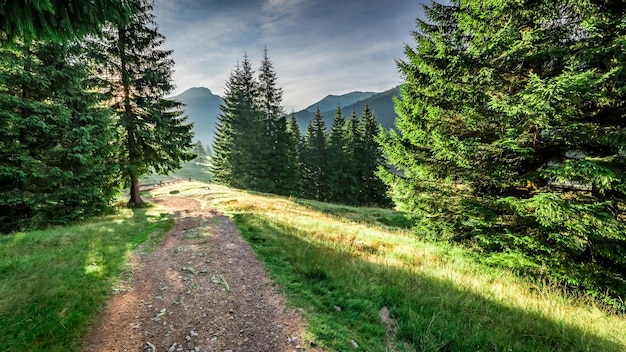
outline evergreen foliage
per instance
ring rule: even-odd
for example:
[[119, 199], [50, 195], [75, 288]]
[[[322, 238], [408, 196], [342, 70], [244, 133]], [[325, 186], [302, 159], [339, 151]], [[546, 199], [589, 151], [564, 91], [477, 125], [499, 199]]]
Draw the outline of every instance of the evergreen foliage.
[[115, 149], [112, 143], [115, 136], [110, 112], [100, 107], [103, 101], [103, 96], [95, 92], [86, 61], [77, 45], [36, 42], [25, 44], [16, 41], [13, 46], [0, 48], [0, 166], [0, 232], [6, 232], [28, 227], [43, 226], [52, 223], [64, 223], [97, 213], [106, 208], [117, 191], [115, 185], [116, 165], [113, 161]]
[[52, 40], [57, 41], [70, 40], [85, 34], [99, 32], [101, 26], [108, 22], [122, 23], [128, 20], [129, 16], [138, 8], [137, 0], [39, 0], [33, 1], [13, 0], [5, 0], [0, 3], [0, 32], [4, 32], [11, 40], [19, 39], [27, 42], [35, 40]]
[[391, 205], [391, 199], [387, 196], [388, 188], [384, 183], [376, 174], [379, 168], [382, 168], [382, 164], [383, 160], [381, 147], [376, 139], [380, 131], [380, 127], [374, 114], [366, 103], [361, 116], [362, 133], [359, 139], [357, 137], [355, 157], [356, 167], [358, 170], [357, 174], [360, 191], [359, 200], [359, 205], [376, 205], [387, 206]]
[[246, 54], [243, 61], [231, 74], [226, 84], [226, 90], [224, 98], [224, 105], [220, 106], [222, 112], [219, 117], [214, 145], [214, 159], [211, 169], [215, 181], [232, 187], [261, 191], [270, 188], [271, 182], [268, 177], [269, 171], [268, 161], [260, 157], [260, 153], [268, 154], [267, 143], [263, 143], [265, 138], [265, 122], [258, 107], [259, 95], [258, 83], [255, 78], [251, 63]]
[[293, 195], [298, 193], [297, 178], [299, 177], [297, 171], [297, 160], [293, 159], [290, 154], [293, 148], [292, 140], [287, 127], [287, 117], [282, 106], [282, 89], [277, 87], [277, 76], [265, 48], [259, 74], [259, 89], [260, 93], [259, 108], [262, 114], [265, 125], [263, 140], [268, 145], [259, 151], [267, 151], [262, 160], [267, 160], [269, 167], [269, 177], [271, 188], [264, 191], [282, 195]]
[[302, 173], [301, 168], [300, 153], [302, 142], [302, 137], [300, 133], [300, 129], [294, 113], [292, 113], [287, 126], [287, 131], [289, 139], [288, 142], [288, 156], [289, 160], [288, 163], [291, 169], [289, 171], [290, 176], [286, 185], [286, 189], [290, 190], [289, 196], [297, 196], [301, 195], [302, 189]]
[[348, 147], [348, 134], [346, 128], [346, 122], [342, 112], [341, 106], [338, 106], [336, 112], [330, 132], [328, 148], [328, 178], [327, 183], [328, 201], [339, 203], [345, 203], [349, 202], [350, 195], [357, 186], [357, 179], [352, 171], [354, 165], [355, 159], [350, 159]]
[[239, 132], [233, 129], [233, 119], [236, 112], [235, 107], [237, 95], [239, 94], [237, 87], [237, 75], [240, 68], [238, 64], [236, 69], [231, 73], [225, 87], [224, 105], [220, 105], [221, 113], [216, 124], [216, 131], [213, 148], [214, 154], [211, 165], [211, 173], [215, 182], [235, 187], [231, 180], [234, 182], [234, 167], [233, 163], [237, 161], [235, 157], [235, 134]]
[[323, 200], [328, 199], [328, 190], [327, 185], [329, 166], [328, 143], [328, 137], [326, 125], [319, 109], [318, 108], [312, 121], [308, 124], [302, 147], [301, 153], [303, 188], [303, 196], [308, 199]]
[[273, 130], [275, 131], [272, 139], [271, 154], [269, 159], [270, 165], [270, 176], [273, 182], [274, 188], [272, 193], [283, 195], [298, 195], [298, 180], [299, 176], [298, 167], [298, 160], [295, 156], [294, 152], [296, 147], [295, 141], [288, 128], [287, 118], [287, 114], [281, 114], [273, 124], [274, 126]]
[[192, 160], [195, 156], [191, 151], [192, 145], [192, 125], [185, 123], [186, 118], [182, 116], [181, 103], [163, 98], [174, 89], [170, 80], [174, 63], [170, 57], [172, 52], [159, 49], [165, 39], [159, 32], [152, 13], [152, 5], [143, 0], [140, 2], [141, 10], [133, 15], [129, 23], [117, 23], [115, 27], [109, 27], [106, 31], [104, 40], [95, 42], [95, 52], [100, 54], [98, 58], [102, 68], [101, 74], [106, 78], [113, 108], [118, 116], [117, 122], [121, 132], [121, 154], [119, 158], [124, 176], [128, 179], [131, 191], [129, 204], [139, 206], [143, 204], [139, 191], [139, 177], [148, 172], [167, 173], [180, 167], [180, 162]]
[[277, 77], [266, 48], [257, 80], [247, 55], [231, 74], [226, 84], [226, 92], [218, 121], [211, 170], [215, 181], [232, 187], [292, 196], [301, 196], [312, 199], [351, 204], [389, 206], [391, 200], [386, 196], [387, 188], [377, 177], [375, 172], [382, 162], [380, 147], [375, 139], [379, 128], [374, 115], [367, 105], [364, 110], [363, 126], [354, 111], [352, 120], [347, 125], [339, 105], [334, 123], [329, 134], [319, 107], [303, 138], [294, 114], [288, 119], [282, 106], [282, 89], [277, 87]]
[[192, 150], [193, 152], [196, 156], [195, 160], [202, 162], [204, 162], [208, 157], [208, 153], [206, 149], [204, 147], [201, 142], [197, 141], [194, 145]]
[[417, 47], [406, 46], [406, 60], [397, 63], [405, 81], [396, 105], [398, 131], [385, 131], [379, 136], [386, 158], [398, 171], [381, 171], [380, 175], [392, 189], [395, 200], [407, 210], [420, 214], [437, 214], [438, 218], [424, 218], [424, 224], [437, 227], [441, 234], [477, 245], [492, 254], [484, 259], [541, 275], [547, 275], [605, 298], [607, 303], [616, 304], [626, 292], [626, 230], [624, 223], [624, 197], [626, 193], [624, 121], [624, 41], [626, 29], [623, 23], [626, 6], [622, 1], [597, 2], [495, 1], [453, 1], [448, 5], [434, 3], [424, 8], [427, 19], [419, 21], [414, 36]]
[[265, 48], [258, 79], [255, 78], [251, 63], [247, 55], [231, 74], [226, 85], [226, 93], [217, 125], [217, 131], [213, 149], [215, 154], [211, 168], [215, 181], [233, 187], [283, 195], [298, 195], [300, 191], [300, 181], [298, 136], [294, 136], [294, 130], [289, 128], [287, 116], [282, 106], [282, 90], [277, 85], [277, 77], [267, 51]]
[[346, 134], [346, 149], [349, 161], [348, 166], [351, 177], [347, 187], [344, 202], [353, 205], [358, 205], [360, 201], [361, 186], [359, 185], [360, 173], [358, 162], [360, 158], [362, 139], [363, 132], [361, 122], [355, 110], [352, 110], [350, 117], [347, 121], [345, 126]]
[[376, 175], [378, 168], [382, 166], [382, 152], [376, 138], [380, 128], [372, 112], [366, 104], [361, 118], [353, 111], [350, 119], [346, 122], [341, 107], [337, 108], [333, 124], [329, 133], [326, 128], [323, 118], [318, 108], [312, 122], [308, 125], [301, 152], [303, 192], [304, 197], [317, 200], [354, 205], [385, 206], [391, 205], [391, 200], [386, 194], [388, 190], [387, 186]]

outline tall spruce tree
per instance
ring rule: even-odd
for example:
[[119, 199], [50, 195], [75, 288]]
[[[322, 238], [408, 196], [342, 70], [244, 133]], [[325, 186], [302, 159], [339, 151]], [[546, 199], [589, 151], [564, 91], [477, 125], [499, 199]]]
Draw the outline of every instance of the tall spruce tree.
[[302, 177], [301, 166], [300, 153], [302, 142], [302, 137], [300, 132], [300, 128], [298, 124], [294, 113], [292, 113], [287, 126], [287, 130], [289, 139], [287, 144], [288, 148], [288, 156], [289, 160], [288, 165], [290, 166], [289, 175], [286, 180], [286, 187], [289, 191], [289, 196], [300, 196], [302, 191], [302, 182], [301, 175]]
[[346, 186], [345, 192], [346, 200], [345, 200], [347, 204], [359, 204], [360, 194], [362, 189], [359, 183], [360, 175], [358, 161], [362, 152], [362, 134], [363, 136], [361, 122], [357, 114], [356, 110], [352, 110], [350, 117], [347, 121], [345, 126], [346, 134], [346, 150], [348, 158], [348, 172], [351, 176], [350, 181]]
[[[481, 131], [494, 131], [487, 118], [483, 118], [481, 112], [485, 109], [487, 99], [482, 90], [477, 90], [473, 84], [479, 76], [471, 57], [464, 48], [465, 37], [458, 27], [456, 18], [459, 8], [456, 1], [450, 5], [442, 5], [433, 2], [430, 7], [423, 7], [428, 20], [418, 20], [418, 29], [413, 33], [416, 43], [416, 49], [406, 46], [405, 50], [408, 60], [397, 62], [405, 82], [401, 87], [401, 97], [395, 101], [395, 109], [398, 115], [396, 122], [397, 130], [384, 131], [379, 138], [388, 162], [397, 168], [397, 172], [381, 172], [380, 175], [392, 189], [396, 203], [411, 212], [439, 213], [446, 207], [454, 208], [453, 201], [464, 198], [458, 195], [457, 182], [463, 182], [467, 179], [480, 180], [480, 168], [474, 168], [472, 161], [482, 156], [476, 146]], [[464, 108], [460, 101], [473, 102], [472, 108]], [[431, 194], [440, 194], [445, 197], [432, 197]], [[507, 168], [508, 162], [498, 163]], [[446, 213], [448, 219], [454, 215]], [[486, 162], [492, 159], [485, 157]]]
[[328, 139], [327, 131], [323, 117], [318, 107], [313, 119], [309, 124], [305, 135], [301, 153], [303, 192], [303, 196], [310, 199], [320, 200], [324, 201], [328, 199], [327, 179], [328, 175]]
[[31, 226], [41, 226], [52, 223], [63, 223], [97, 213], [107, 207], [117, 191], [115, 185], [116, 165], [114, 161], [115, 155], [112, 142], [115, 136], [110, 112], [100, 107], [104, 100], [103, 96], [94, 91], [89, 69], [78, 45], [31, 42], [27, 44], [15, 42], [11, 47], [0, 47], [0, 161], [0, 233]]
[[192, 146], [192, 124], [185, 124], [186, 117], [182, 117], [182, 103], [163, 98], [173, 90], [171, 79], [174, 62], [170, 57], [173, 52], [159, 49], [165, 39], [159, 32], [153, 13], [153, 6], [145, 0], [139, 0], [141, 10], [133, 15], [129, 23], [118, 23], [106, 31], [104, 41], [98, 41], [95, 50], [101, 53], [99, 58], [110, 89], [112, 105], [118, 116], [118, 124], [122, 132], [122, 154], [120, 158], [123, 173], [130, 183], [130, 196], [129, 205], [140, 206], [144, 204], [139, 191], [139, 177], [147, 172], [168, 173], [180, 167], [181, 162], [193, 159]]
[[206, 161], [208, 155], [206, 150], [200, 141], [199, 141], [195, 143], [193, 147], [193, 151], [196, 156], [195, 161], [202, 162]]
[[259, 72], [259, 106], [265, 126], [264, 132], [260, 137], [265, 145], [257, 150], [265, 155], [258, 155], [262, 160], [266, 161], [269, 167], [268, 174], [268, 187], [264, 191], [284, 195], [292, 194], [295, 190], [291, 188], [294, 184], [293, 178], [298, 176], [294, 172], [296, 165], [291, 164], [294, 160], [289, 157], [290, 137], [287, 131], [287, 117], [282, 106], [282, 90], [277, 85], [277, 76], [274, 70], [273, 65], [269, 57], [267, 48], [265, 48]]
[[236, 160], [235, 156], [236, 154], [235, 143], [237, 131], [233, 129], [233, 121], [236, 117], [237, 112], [235, 109], [238, 97], [240, 92], [237, 86], [237, 78], [240, 68], [238, 63], [236, 69], [231, 72], [225, 86], [225, 94], [223, 98], [224, 104], [219, 107], [221, 111], [216, 124], [216, 130], [213, 148], [214, 153], [211, 164], [210, 169], [213, 181], [224, 185], [235, 186], [234, 171], [233, 164]]
[[348, 150], [348, 134], [346, 128], [346, 122], [340, 104], [336, 110], [329, 136], [328, 153], [328, 173], [327, 182], [328, 200], [332, 202], [341, 203], [350, 203], [349, 196], [352, 188], [356, 186], [356, 179], [351, 172], [351, 168]]
[[254, 77], [255, 72], [249, 58], [246, 53], [242, 62], [238, 84], [241, 93], [237, 108], [239, 118], [234, 120], [235, 129], [239, 132], [239, 138], [236, 142], [241, 152], [242, 159], [236, 163], [238, 170], [237, 174], [242, 178], [242, 188], [263, 192], [271, 190], [273, 186], [270, 176], [270, 165], [265, 157], [269, 154], [265, 120], [262, 112], [259, 108], [260, 96], [261, 92], [258, 81]]
[[626, 294], [626, 234], [623, 199], [626, 194], [624, 119], [624, 54], [622, 42], [626, 34], [622, 21], [626, 8], [622, 1], [593, 2], [511, 1], [453, 1], [450, 5], [432, 4], [424, 9], [428, 19], [419, 21], [415, 32], [416, 48], [406, 47], [407, 60], [398, 63], [404, 79], [400, 97], [396, 102], [398, 132], [386, 131], [379, 136], [387, 158], [400, 171], [380, 173], [393, 189], [394, 197], [409, 210], [435, 212], [452, 224], [456, 236], [470, 238], [488, 249], [509, 253], [519, 253], [526, 260], [552, 268], [551, 275], [582, 287], [589, 292], [606, 293], [613, 297]]
[[214, 147], [215, 154], [212, 165], [212, 173], [216, 181], [230, 186], [264, 192], [269, 192], [284, 195], [299, 195], [300, 183], [297, 150], [292, 134], [288, 129], [287, 117], [282, 106], [282, 90], [277, 85], [277, 77], [269, 58], [267, 49], [265, 49], [258, 78], [255, 79], [251, 63], [246, 54], [241, 65], [239, 64], [228, 80], [224, 103], [221, 108]]
[[227, 82], [224, 103], [220, 108], [222, 112], [218, 118], [216, 137], [214, 144], [214, 161], [211, 168], [215, 181], [232, 187], [262, 191], [266, 191], [270, 186], [269, 175], [269, 167], [267, 161], [259, 157], [261, 153], [266, 153], [264, 139], [266, 124], [258, 107], [259, 97], [258, 83], [255, 78], [251, 63], [246, 54], [240, 66], [239, 63]]
[[376, 139], [380, 131], [380, 127], [373, 112], [370, 108], [368, 104], [365, 104], [360, 121], [362, 124], [359, 153], [355, 155], [356, 159], [358, 172], [357, 175], [360, 187], [359, 203], [363, 205], [370, 205], [389, 206], [392, 200], [387, 196], [388, 189], [386, 185], [377, 175], [378, 170], [383, 161], [382, 152], [380, 145]]
[[295, 152], [297, 147], [294, 137], [288, 127], [287, 115], [283, 114], [274, 122], [274, 145], [270, 157], [267, 161], [270, 165], [270, 176], [273, 182], [274, 188], [271, 193], [282, 195], [298, 195], [299, 183], [298, 158]]

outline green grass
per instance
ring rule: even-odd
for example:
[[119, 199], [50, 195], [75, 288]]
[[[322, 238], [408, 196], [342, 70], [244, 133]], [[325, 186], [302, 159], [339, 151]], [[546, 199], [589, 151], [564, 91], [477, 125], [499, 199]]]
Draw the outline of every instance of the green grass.
[[[510, 272], [477, 263], [465, 249], [449, 245], [422, 241], [407, 230], [390, 226], [388, 219], [402, 219], [402, 214], [384, 210], [354, 208], [247, 193], [216, 186], [191, 183], [177, 189], [183, 194], [198, 199], [205, 205], [217, 207], [232, 214], [245, 239], [250, 243], [273, 277], [288, 296], [292, 305], [303, 309], [308, 323], [309, 338], [330, 351], [362, 350], [373, 351], [626, 351], [626, 318], [599, 309], [592, 298], [566, 296], [558, 287], [548, 284], [535, 284], [518, 277]], [[388, 307], [396, 325], [388, 332], [378, 315], [383, 307]], [[167, 188], [158, 191], [167, 195]]]
[[390, 209], [378, 208], [358, 207], [336, 204], [326, 203], [313, 200], [303, 199], [295, 199], [296, 203], [324, 213], [347, 219], [353, 222], [361, 223], [365, 223], [378, 226], [385, 225], [390, 227], [410, 229], [414, 226], [415, 222], [410, 216], [405, 213]]
[[157, 208], [131, 209], [119, 209], [115, 215], [93, 219], [79, 224], [36, 231], [16, 233], [0, 237], [0, 351], [78, 351], [86, 329], [115, 287], [123, 283], [121, 277], [128, 272], [127, 261], [132, 250], [142, 243], [155, 243], [165, 231], [173, 225], [172, 215], [159, 212]]
[[145, 175], [140, 178], [140, 184], [150, 184], [162, 182], [169, 182], [177, 180], [183, 181], [187, 181], [191, 178], [192, 180], [204, 182], [210, 182], [211, 178], [208, 164], [193, 162], [190, 162], [181, 164], [181, 168], [168, 175], [152, 174]]

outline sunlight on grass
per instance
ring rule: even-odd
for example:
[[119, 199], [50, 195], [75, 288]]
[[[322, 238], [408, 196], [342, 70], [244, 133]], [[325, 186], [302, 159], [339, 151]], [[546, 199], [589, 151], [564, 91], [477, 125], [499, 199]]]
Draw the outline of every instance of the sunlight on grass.
[[45, 230], [17, 233], [0, 237], [0, 351], [76, 351], [80, 348], [81, 337], [90, 322], [119, 282], [120, 275], [127, 269], [126, 263], [133, 249], [151, 238], [155, 239], [173, 225], [172, 215], [162, 213], [157, 207], [141, 209], [120, 209], [113, 215], [91, 219], [75, 225], [49, 228]]
[[[320, 204], [272, 196], [264, 196], [201, 183], [189, 183], [182, 187], [170, 186], [200, 201], [207, 207], [216, 207], [233, 215], [242, 233], [295, 304], [305, 309], [312, 333], [317, 341], [330, 350], [354, 349], [350, 341], [356, 340], [363, 350], [374, 351], [398, 350], [447, 351], [626, 351], [626, 318], [601, 311], [589, 297], [574, 298], [567, 296], [556, 286], [550, 283], [530, 283], [507, 271], [484, 266], [474, 261], [462, 248], [422, 241], [408, 230], [387, 225], [386, 219], [406, 219], [390, 210], [364, 209]], [[391, 345], [377, 314], [384, 306], [388, 306], [397, 325], [397, 332]], [[170, 187], [159, 190], [160, 194], [169, 194]]]
[[204, 182], [210, 182], [211, 178], [209, 170], [209, 165], [192, 161], [192, 162], [181, 163], [181, 168], [174, 171], [170, 175], [150, 174], [143, 175], [140, 179], [140, 184], [153, 184], [157, 185], [160, 183], [164, 183], [176, 181], [183, 182], [188, 182], [189, 178], [193, 180]]

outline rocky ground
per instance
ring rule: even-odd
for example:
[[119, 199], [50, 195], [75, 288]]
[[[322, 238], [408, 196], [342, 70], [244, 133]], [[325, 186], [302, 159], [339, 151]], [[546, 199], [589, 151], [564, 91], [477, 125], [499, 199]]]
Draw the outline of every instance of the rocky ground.
[[245, 243], [229, 218], [213, 210], [201, 208], [200, 203], [190, 198], [180, 197], [164, 197], [153, 201], [176, 214], [178, 220], [174, 229], [168, 233], [154, 251], [148, 254], [136, 251], [132, 259], [132, 278], [128, 287], [113, 295], [86, 338], [84, 352], [120, 351], [221, 351], [289, 351], [318, 350], [314, 343], [303, 339], [304, 323], [299, 314], [286, 306], [286, 300], [272, 283], [249, 246]]

